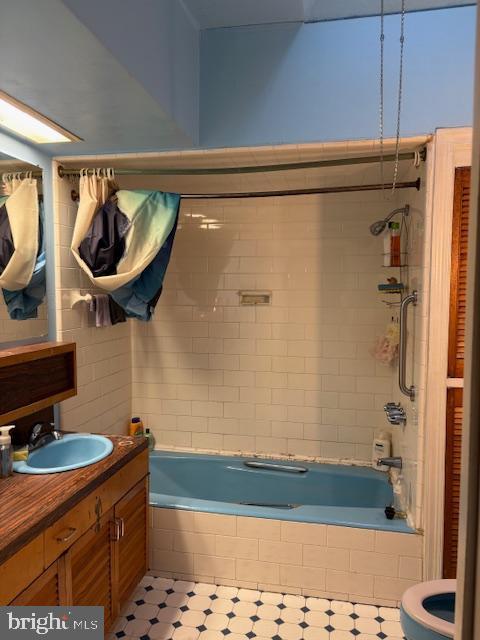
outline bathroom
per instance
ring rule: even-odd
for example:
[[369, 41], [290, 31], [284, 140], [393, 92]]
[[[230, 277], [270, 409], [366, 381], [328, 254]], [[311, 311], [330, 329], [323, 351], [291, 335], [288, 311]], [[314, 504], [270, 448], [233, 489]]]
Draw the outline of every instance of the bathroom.
[[[47, 606], [61, 613], [95, 605], [105, 637], [148, 640], [293, 639], [346, 640], [453, 638], [453, 606], [459, 638], [477, 638], [468, 617], [474, 596], [473, 556], [476, 509], [460, 514], [460, 478], [463, 500], [474, 501], [475, 437], [462, 417], [464, 373], [467, 392], [475, 373], [464, 303], [477, 278], [466, 278], [466, 263], [475, 259], [468, 226], [474, 123], [475, 6], [446, 1], [381, 3], [327, 7], [315, 2], [244, 2], [175, 1], [127, 3], [49, 0], [43, 6], [24, 0], [2, 7], [0, 45], [5, 61], [0, 88], [0, 171], [5, 199], [0, 196], [0, 390], [0, 424], [6, 426], [1, 435], [0, 602], [5, 608]], [[91, 273], [84, 247], [95, 254], [92, 220], [114, 202], [119, 225], [129, 222], [122, 250], [132, 270]], [[148, 272], [157, 288], [148, 295], [130, 289], [158, 255], [164, 262]], [[146, 197], [161, 228], [136, 222]], [[28, 188], [35, 206], [19, 216], [15, 198]], [[18, 248], [28, 245], [31, 272], [23, 265], [12, 275]], [[107, 29], [112, 21], [138, 52], [126, 51]], [[99, 235], [113, 234], [105, 213]], [[11, 223], [10, 245], [2, 221]], [[472, 442], [460, 461], [461, 443]]]

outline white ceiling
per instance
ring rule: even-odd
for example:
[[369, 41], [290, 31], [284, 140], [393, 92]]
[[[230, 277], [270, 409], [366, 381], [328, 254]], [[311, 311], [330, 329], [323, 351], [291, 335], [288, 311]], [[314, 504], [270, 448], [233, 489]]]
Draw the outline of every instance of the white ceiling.
[[[188, 10], [201, 29], [287, 22], [310, 22], [370, 16], [379, 14], [380, 0], [183, 0], [183, 4]], [[407, 0], [407, 11], [427, 10], [468, 5], [477, 3], [471, 0]], [[401, 4], [401, 0], [385, 0], [385, 13], [395, 13], [399, 11]]]

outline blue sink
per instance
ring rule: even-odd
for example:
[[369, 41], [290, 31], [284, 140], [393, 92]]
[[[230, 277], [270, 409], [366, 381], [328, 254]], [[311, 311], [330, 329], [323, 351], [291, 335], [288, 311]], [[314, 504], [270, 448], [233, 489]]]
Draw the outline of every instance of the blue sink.
[[62, 439], [54, 441], [30, 453], [26, 461], [15, 461], [13, 467], [15, 472], [29, 474], [48, 474], [62, 472], [88, 466], [97, 462], [110, 455], [113, 449], [113, 444], [109, 439], [103, 436], [91, 434], [67, 434]]

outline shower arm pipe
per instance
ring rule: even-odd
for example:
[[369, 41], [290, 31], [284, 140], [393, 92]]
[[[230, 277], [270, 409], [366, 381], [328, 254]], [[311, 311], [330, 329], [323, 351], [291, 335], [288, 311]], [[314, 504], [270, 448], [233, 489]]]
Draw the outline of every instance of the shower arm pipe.
[[399, 357], [398, 380], [400, 391], [409, 398], [413, 402], [415, 398], [415, 385], [407, 386], [406, 381], [406, 369], [407, 347], [407, 317], [409, 304], [410, 305], [416, 306], [418, 299], [418, 293], [415, 289], [411, 294], [405, 297], [402, 301], [400, 307], [400, 325], [399, 348]]
[[409, 216], [410, 208], [408, 204], [407, 205], [397, 208], [390, 213], [383, 221], [387, 224], [395, 215], [400, 214], [404, 215], [408, 217]]
[[[362, 156], [358, 157], [344, 158], [266, 165], [257, 165], [233, 167], [174, 168], [160, 168], [144, 169], [132, 168], [128, 169], [124, 168], [114, 169], [116, 175], [190, 175], [194, 176], [209, 175], [229, 175], [285, 171], [335, 167], [363, 164], [376, 164], [380, 162], [382, 156]], [[426, 147], [418, 151], [399, 153], [399, 160], [426, 160]], [[79, 177], [81, 169], [58, 165], [58, 177]], [[395, 161], [395, 154], [383, 156], [384, 162]], [[92, 167], [86, 171], [93, 171], [97, 168]]]
[[[341, 193], [379, 191], [385, 189], [390, 189], [394, 186], [388, 183], [383, 185], [381, 184], [356, 185], [329, 187], [310, 188], [300, 189], [247, 192], [206, 193], [193, 194], [181, 193], [181, 200], [205, 200], [238, 199], [275, 197]], [[421, 179], [419, 178], [414, 181], [396, 183], [395, 189], [413, 189], [420, 190], [421, 184]], [[71, 195], [72, 201], [79, 201], [79, 194], [75, 189], [71, 189]]]

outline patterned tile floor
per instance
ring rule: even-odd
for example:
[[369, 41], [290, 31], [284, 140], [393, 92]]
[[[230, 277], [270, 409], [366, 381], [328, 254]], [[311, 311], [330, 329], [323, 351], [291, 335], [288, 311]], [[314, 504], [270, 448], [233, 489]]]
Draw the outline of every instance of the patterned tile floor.
[[110, 640], [253, 640], [403, 640], [398, 609], [380, 607], [308, 597], [304, 597], [182, 581], [177, 581], [151, 576], [145, 576], [135, 593], [132, 601], [127, 604], [109, 636]]

